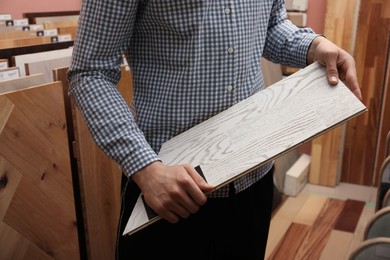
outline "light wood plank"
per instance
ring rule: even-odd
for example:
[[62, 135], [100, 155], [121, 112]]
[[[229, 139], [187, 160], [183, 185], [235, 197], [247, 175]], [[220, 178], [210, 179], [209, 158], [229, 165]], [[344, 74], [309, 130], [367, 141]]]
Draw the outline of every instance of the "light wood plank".
[[326, 197], [314, 196], [310, 196], [302, 208], [292, 222], [302, 224], [309, 226], [312, 226], [315, 222], [327, 200], [327, 198]]
[[[23, 178], [20, 182], [18, 188], [8, 209], [3, 219], [3, 221], [21, 234], [26, 238], [43, 250], [57, 259], [78, 259], [78, 248], [77, 229], [75, 216], [70, 214], [60, 206], [60, 204], [55, 203], [52, 199], [44, 194], [30, 182]], [[34, 214], [23, 214], [26, 212], [34, 212]], [[38, 212], [36, 208], [40, 209]]]
[[53, 69], [65, 67], [69, 67], [70, 65], [71, 60], [71, 56], [67, 56], [65, 57], [52, 59], [40, 61], [33, 62], [29, 62], [25, 63], [25, 69], [26, 75], [38, 74], [41, 73], [44, 75], [44, 80], [43, 78], [44, 83], [54, 82], [53, 75]]
[[[344, 84], [340, 81], [337, 87], [330, 86], [326, 78], [325, 68], [315, 63], [258, 93], [164, 143], [159, 155], [164, 163], [170, 165], [188, 163], [201, 168], [206, 180], [217, 188], [221, 187], [259, 166], [304, 143], [355, 116], [366, 111], [366, 107], [356, 98]], [[160, 219], [159, 215], [151, 219], [137, 218], [137, 214], [145, 209], [144, 203], [137, 203], [129, 220], [124, 234], [130, 234]]]
[[271, 260], [286, 259], [287, 255], [289, 259], [296, 259], [295, 256], [301, 246], [301, 242], [306, 236], [310, 231], [310, 227], [304, 224], [292, 223], [288, 229], [285, 235], [268, 259]]
[[280, 207], [272, 218], [271, 220], [270, 227], [265, 255], [265, 259], [268, 259], [277, 246], [279, 246], [279, 242], [283, 237], [291, 224], [292, 224], [293, 220], [299, 211], [303, 206], [308, 199], [310, 195], [301, 192], [295, 197], [288, 197], [286, 200]]
[[0, 81], [0, 94], [3, 94], [28, 88], [33, 86], [37, 86], [43, 84], [44, 82], [44, 76], [41, 72], [40, 74], [31, 75], [27, 76], [23, 76], [15, 79]]
[[345, 202], [341, 200], [328, 199], [325, 204], [321, 212], [305, 238], [301, 241], [301, 245], [296, 255], [296, 259], [318, 259], [320, 256], [328, 241], [330, 234], [337, 219], [344, 206]]
[[319, 259], [322, 260], [330, 260], [328, 259], [337, 260], [344, 260], [348, 258], [349, 253], [348, 249], [353, 239], [353, 233], [336, 230], [332, 230], [330, 236], [326, 245], [321, 254], [321, 255]]
[[70, 57], [72, 54], [73, 48], [68, 48], [66, 49], [56, 50], [52, 51], [48, 51], [36, 53], [17, 55], [13, 57], [13, 62], [16, 66], [20, 68], [20, 75], [22, 76], [26, 76], [25, 65], [27, 63], [35, 62], [54, 59], [66, 57]]

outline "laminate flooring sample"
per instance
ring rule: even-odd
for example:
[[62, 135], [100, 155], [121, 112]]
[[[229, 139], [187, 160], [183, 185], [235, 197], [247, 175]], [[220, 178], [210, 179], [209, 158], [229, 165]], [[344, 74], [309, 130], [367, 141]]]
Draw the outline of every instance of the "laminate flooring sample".
[[[327, 82], [325, 68], [318, 63], [314, 63], [284, 79], [274, 84], [186, 131], [174, 137], [163, 144], [159, 156], [164, 164], [171, 165], [187, 163], [192, 165], [203, 174], [204, 178], [217, 189], [229, 183], [268, 162], [360, 114], [367, 110], [364, 104], [340, 81], [337, 86], [332, 86]], [[132, 234], [161, 218], [149, 209], [143, 202], [141, 193], [134, 207], [123, 234]]]

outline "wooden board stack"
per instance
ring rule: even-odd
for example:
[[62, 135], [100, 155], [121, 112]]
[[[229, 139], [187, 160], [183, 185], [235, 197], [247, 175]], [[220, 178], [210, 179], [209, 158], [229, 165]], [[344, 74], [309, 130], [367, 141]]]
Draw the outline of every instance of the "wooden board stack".
[[[366, 111], [366, 107], [360, 102], [342, 82], [335, 86], [330, 86], [325, 75], [325, 70], [319, 63], [314, 63], [224, 111], [164, 143], [159, 155], [163, 163], [170, 165], [188, 163], [200, 168], [207, 182], [213, 185], [218, 189], [258, 167], [268, 162], [340, 124]], [[162, 218], [156, 215], [149, 217], [141, 194], [136, 203], [123, 234], [130, 235]]]

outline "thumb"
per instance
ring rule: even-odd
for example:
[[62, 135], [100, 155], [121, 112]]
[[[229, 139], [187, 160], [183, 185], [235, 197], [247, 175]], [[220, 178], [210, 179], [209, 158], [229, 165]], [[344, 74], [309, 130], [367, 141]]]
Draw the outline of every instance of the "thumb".
[[339, 80], [339, 76], [337, 66], [336, 60], [330, 60], [332, 61], [328, 61], [325, 66], [326, 66], [326, 73], [328, 81], [331, 85], [335, 85], [337, 84]]

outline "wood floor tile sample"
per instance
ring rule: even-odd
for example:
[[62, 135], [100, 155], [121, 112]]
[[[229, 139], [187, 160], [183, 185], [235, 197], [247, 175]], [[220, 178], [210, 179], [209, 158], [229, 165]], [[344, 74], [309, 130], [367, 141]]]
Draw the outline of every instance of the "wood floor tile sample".
[[[274, 84], [254, 95], [164, 143], [159, 155], [163, 162], [168, 165], [187, 163], [200, 167], [207, 182], [219, 188], [296, 147], [364, 112], [366, 108], [341, 81], [337, 87], [328, 85], [324, 67], [315, 63]], [[159, 216], [148, 216], [142, 197], [140, 196], [135, 206], [123, 234], [131, 234], [159, 219]]]
[[365, 203], [361, 201], [351, 200], [347, 200], [343, 210], [340, 215], [335, 225], [335, 229], [337, 230], [354, 233], [362, 212], [364, 207]]
[[298, 223], [310, 226], [312, 226], [314, 222], [315, 222], [323, 207], [327, 199], [326, 197], [314, 196], [310, 196], [302, 208], [294, 219], [293, 221], [294, 223]]
[[349, 245], [350, 245], [353, 238], [353, 233], [336, 230], [332, 230], [330, 236], [326, 245], [322, 252], [320, 257], [319, 260], [328, 260], [330, 259], [335, 260], [339, 260], [348, 259], [348, 251]]
[[301, 245], [294, 259], [319, 259], [320, 256], [328, 241], [337, 219], [345, 205], [345, 201], [333, 199], [328, 199], [323, 207], [323, 208], [310, 230], [305, 237], [300, 243]]
[[282, 239], [289, 227], [292, 223], [295, 217], [300, 210], [305, 204], [309, 197], [306, 193], [301, 192], [295, 197], [288, 197], [283, 203], [274, 216], [272, 217], [271, 222], [268, 238], [265, 256], [266, 260], [268, 258], [278, 245], [279, 241]]
[[276, 260], [295, 259], [294, 257], [298, 251], [301, 245], [301, 242], [306, 236], [310, 230], [310, 226], [305, 225], [296, 223], [292, 223], [288, 229], [282, 240], [279, 242], [278, 246], [274, 249], [272, 254], [266, 259], [271, 260]]

